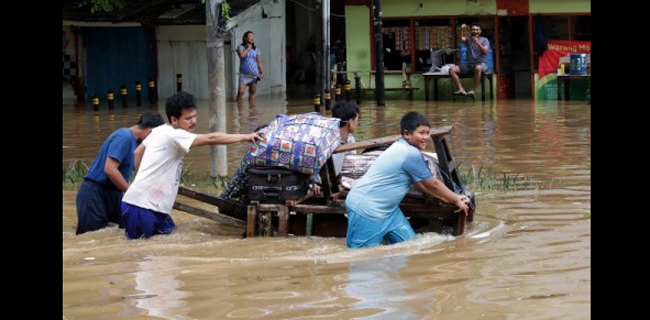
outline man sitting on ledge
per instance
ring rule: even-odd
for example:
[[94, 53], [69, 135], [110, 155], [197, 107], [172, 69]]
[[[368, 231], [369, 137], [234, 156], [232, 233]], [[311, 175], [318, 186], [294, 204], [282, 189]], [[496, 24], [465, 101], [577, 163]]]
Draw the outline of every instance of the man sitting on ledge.
[[[466, 63], [461, 63], [460, 66], [456, 65], [450, 68], [449, 74], [453, 82], [459, 90], [453, 93], [457, 95], [469, 96], [472, 97], [478, 85], [483, 73], [487, 68], [487, 55], [489, 48], [489, 39], [480, 36], [481, 32], [481, 26], [477, 23], [471, 23], [471, 37], [469, 38], [465, 36], [466, 24], [461, 24], [461, 40], [467, 47], [467, 59]], [[460, 75], [466, 75], [471, 72], [473, 72], [473, 86], [471, 90], [466, 92], [461, 83], [460, 79]]]

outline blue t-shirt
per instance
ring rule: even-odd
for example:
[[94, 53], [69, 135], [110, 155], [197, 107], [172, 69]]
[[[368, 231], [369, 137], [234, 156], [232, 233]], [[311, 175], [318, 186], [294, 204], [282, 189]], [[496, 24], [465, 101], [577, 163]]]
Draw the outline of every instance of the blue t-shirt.
[[107, 156], [113, 158], [119, 162], [118, 169], [124, 178], [128, 183], [134, 164], [134, 152], [137, 143], [134, 136], [129, 128], [119, 128], [108, 137], [102, 146], [98, 154], [85, 177], [86, 178], [109, 187], [117, 189], [117, 188], [108, 177], [104, 171]]
[[[483, 54], [483, 53], [478, 46], [472, 39], [470, 36], [466, 36], [466, 41], [465, 45], [467, 46], [467, 63], [474, 64], [483, 63], [487, 63], [487, 54]], [[481, 45], [489, 48], [489, 41], [486, 37], [478, 36], [478, 40]]]
[[415, 182], [427, 179], [433, 176], [420, 151], [402, 138], [394, 143], [378, 157], [368, 170], [352, 189], [346, 199], [346, 205], [351, 209], [369, 219], [376, 220], [384, 219], [397, 209], [400, 203]]
[[[261, 54], [260, 50], [256, 46], [256, 49], [251, 49], [245, 58], [241, 59], [240, 64], [240, 74], [248, 75], [252, 74], [254, 75], [258, 75], [259, 71], [257, 63], [257, 55]], [[239, 45], [238, 50], [245, 51], [246, 47], [242, 45]]]

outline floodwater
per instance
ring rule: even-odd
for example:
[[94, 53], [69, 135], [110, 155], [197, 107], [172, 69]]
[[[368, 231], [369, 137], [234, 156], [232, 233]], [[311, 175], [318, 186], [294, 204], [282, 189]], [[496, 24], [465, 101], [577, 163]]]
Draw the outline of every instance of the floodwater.
[[[477, 210], [474, 221], [461, 236], [455, 237], [433, 233], [422, 234], [415, 240], [395, 245], [356, 250], [347, 249], [344, 238], [299, 237], [242, 239], [243, 230], [175, 210], [172, 215], [179, 229], [171, 235], [155, 236], [147, 240], [128, 241], [116, 226], [76, 236], [75, 186], [63, 183], [63, 319], [127, 318], [190, 319], [583, 319], [590, 319], [591, 257], [590, 157], [591, 127], [591, 107], [583, 102], [534, 102], [529, 100], [485, 102], [478, 101], [387, 101], [386, 108], [377, 108], [372, 101], [363, 101], [357, 140], [397, 134], [399, 119], [408, 110], [424, 113], [433, 125], [453, 125], [453, 153], [463, 168], [487, 168], [499, 174], [516, 174], [544, 184], [505, 190], [485, 188], [477, 191]], [[98, 110], [63, 102], [63, 163], [79, 158], [91, 162], [106, 136], [119, 127], [132, 125], [143, 111], [158, 110], [164, 117], [164, 106], [107, 109], [104, 105]], [[279, 112], [298, 113], [314, 110], [310, 99], [286, 101], [259, 97], [256, 105], [228, 103], [227, 128], [229, 133], [249, 132], [259, 125], [267, 123]], [[201, 173], [209, 170], [208, 147], [192, 150], [185, 159], [185, 166], [191, 172]], [[228, 146], [229, 173], [233, 173], [247, 146], [242, 144]], [[200, 101], [198, 133], [207, 132], [209, 115], [206, 101]], [[197, 202], [179, 196], [179, 201], [198, 206]]]

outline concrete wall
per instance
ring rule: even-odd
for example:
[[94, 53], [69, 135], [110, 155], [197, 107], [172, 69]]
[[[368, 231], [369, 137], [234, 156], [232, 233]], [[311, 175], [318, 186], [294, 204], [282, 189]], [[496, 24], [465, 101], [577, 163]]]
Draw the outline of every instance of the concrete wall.
[[205, 25], [194, 25], [192, 26], [160, 26], [156, 29], [158, 70], [158, 92], [159, 98], [163, 101], [175, 93], [177, 89], [176, 80], [176, 74], [182, 74], [182, 89], [192, 94], [198, 99], [209, 99], [209, 94], [207, 86], [208, 82], [208, 74], [206, 52], [206, 44]]

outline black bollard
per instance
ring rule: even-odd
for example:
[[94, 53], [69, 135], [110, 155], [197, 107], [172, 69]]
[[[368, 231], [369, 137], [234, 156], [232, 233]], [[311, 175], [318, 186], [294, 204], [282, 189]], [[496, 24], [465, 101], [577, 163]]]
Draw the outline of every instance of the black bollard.
[[345, 99], [346, 101], [350, 101], [351, 99], [351, 94], [350, 89], [351, 91], [351, 85], [349, 80], [346, 80], [345, 83], [344, 87], [345, 95]]
[[357, 76], [355, 76], [355, 90], [356, 100], [356, 104], [359, 105], [362, 103], [362, 99], [361, 82], [361, 78]]
[[177, 74], [176, 77], [177, 88], [177, 92], [183, 91], [182, 90], [182, 74]]
[[325, 106], [326, 110], [331, 110], [331, 93], [330, 89], [326, 89], [325, 92]]
[[114, 94], [111, 88], [109, 91], [108, 89], [107, 97], [108, 105], [109, 109], [113, 109], [114, 105]]
[[136, 95], [136, 104], [137, 106], [141, 106], [142, 104], [142, 95], [141, 97], [142, 91], [142, 86], [140, 81], [136, 81], [135, 85]]
[[127, 87], [124, 85], [122, 85], [121, 89], [121, 93], [122, 105], [123, 107], [127, 107]]
[[335, 90], [335, 101], [340, 101], [342, 97], [341, 94], [341, 85], [336, 85]]
[[93, 97], [92, 101], [93, 107], [94, 110], [97, 111], [99, 110], [99, 98], [96, 93]]
[[320, 94], [315, 94], [314, 97], [313, 101], [314, 103], [314, 111], [320, 113], [321, 111], [320, 102], [321, 104], [321, 98]]
[[150, 104], [154, 104], [156, 99], [155, 98], [156, 94], [155, 89], [155, 83], [153, 79], [149, 79], [148, 84], [148, 91]]

